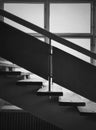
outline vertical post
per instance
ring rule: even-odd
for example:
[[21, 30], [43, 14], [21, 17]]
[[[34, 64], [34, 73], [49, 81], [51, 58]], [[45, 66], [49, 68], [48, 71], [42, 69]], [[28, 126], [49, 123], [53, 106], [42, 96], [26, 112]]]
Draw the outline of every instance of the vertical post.
[[[91, 51], [95, 53], [96, 53], [96, 49], [95, 36], [96, 22], [95, 24], [96, 21], [96, 17], [95, 19], [96, 15], [96, 8], [95, 10], [96, 7], [95, 6], [96, 4], [94, 0], [91, 4], [91, 35], [92, 33], [91, 42]], [[96, 65], [95, 61], [92, 57], [91, 59], [91, 63], [94, 65]]]
[[[4, 9], [4, 4], [3, 0], [0, 0], [0, 9], [4, 10], [2, 9]], [[4, 17], [2, 16], [0, 16], [0, 21], [4, 21]]]
[[[49, 31], [49, 27], [50, 15], [50, 5], [48, 0], [46, 0], [44, 4], [44, 29], [48, 31]], [[45, 37], [45, 42], [48, 43], [49, 43], [49, 38], [47, 37]]]
[[[4, 9], [4, 4], [3, 0], [0, 0], [0, 9], [4, 10], [2, 9]], [[4, 17], [2, 16], [0, 16], [0, 21], [4, 21]], [[1, 56], [0, 59], [1, 60], [2, 60]]]
[[53, 48], [51, 44], [51, 38], [49, 38], [49, 47], [50, 45], [49, 49], [50, 47], [49, 52], [49, 93], [51, 90], [51, 88], [53, 84], [53, 58], [52, 60], [53, 56], [52, 58], [53, 54]]
[[[96, 53], [96, 1], [94, 0], [93, 5], [94, 10], [93, 8], [94, 12], [94, 28], [93, 35], [94, 33], [93, 38], [94, 44], [94, 48], [93, 52]], [[96, 67], [96, 60], [94, 60], [94, 64]]]
[[[51, 43], [51, 38], [45, 37], [45, 42], [49, 44], [49, 61], [48, 65], [49, 73], [48, 79], [49, 83], [48, 86], [49, 84], [48, 88], [50, 89], [48, 89], [50, 93], [53, 82], [53, 63], [51, 62], [53, 62], [52, 58], [53, 50]], [[44, 11], [45, 9], [44, 14], [44, 27], [47, 31], [51, 30], [48, 28], [50, 28], [49, 23], [50, 25], [50, 4], [49, 0], [46, 0], [44, 6]]]

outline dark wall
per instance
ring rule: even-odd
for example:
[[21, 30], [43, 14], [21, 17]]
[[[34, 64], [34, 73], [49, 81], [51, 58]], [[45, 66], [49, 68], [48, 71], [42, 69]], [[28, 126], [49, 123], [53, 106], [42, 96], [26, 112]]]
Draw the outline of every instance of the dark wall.
[[[35, 38], [20, 31], [16, 29], [1, 22], [0, 25], [0, 35], [1, 33], [0, 42], [0, 56], [13, 62], [27, 69], [32, 72], [37, 74], [43, 77], [44, 78], [48, 79], [48, 59], [49, 45], [45, 43], [40, 41]], [[60, 50], [54, 47], [53, 48], [53, 53], [54, 51], [53, 58], [53, 66], [54, 78], [54, 82], [58, 83], [58, 84], [71, 90], [94, 101], [96, 101], [96, 67], [75, 57]]]

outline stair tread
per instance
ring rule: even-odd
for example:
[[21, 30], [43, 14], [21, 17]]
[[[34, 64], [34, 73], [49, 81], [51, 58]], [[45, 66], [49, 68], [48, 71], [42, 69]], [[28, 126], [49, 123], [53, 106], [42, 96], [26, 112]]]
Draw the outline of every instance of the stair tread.
[[13, 64], [1, 63], [0, 62], [0, 66], [5, 67], [10, 67], [17, 68], [19, 67]]
[[26, 83], [27, 82], [42, 82], [42, 81], [30, 79], [25, 79], [17, 81], [21, 83], [24, 82]]

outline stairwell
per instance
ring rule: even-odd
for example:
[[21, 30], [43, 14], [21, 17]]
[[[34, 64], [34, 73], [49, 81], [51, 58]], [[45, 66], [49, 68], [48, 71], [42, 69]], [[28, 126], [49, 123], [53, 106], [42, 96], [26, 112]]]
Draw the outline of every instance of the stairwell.
[[[54, 75], [53, 84], [51, 88], [51, 96], [48, 92], [49, 88], [48, 83], [48, 65], [49, 45], [46, 44], [35, 38], [4, 23], [0, 22], [1, 39], [0, 52], [0, 56], [8, 60], [7, 63], [4, 61], [0, 63], [1, 68], [0, 75], [0, 97], [25, 110], [30, 112], [33, 116], [37, 116], [36, 117], [36, 121], [40, 124], [36, 123], [40, 126], [33, 129], [37, 129], [40, 128], [41, 130], [46, 129], [50, 130], [59, 129], [65, 129], [69, 130], [73, 128], [74, 129], [92, 129], [96, 128], [95, 123], [91, 122], [91, 118], [95, 120], [96, 109], [95, 85], [96, 83], [95, 78], [96, 72], [96, 68], [90, 64], [83, 61], [54, 47], [53, 48], [54, 53], [53, 56], [53, 73]], [[49, 123], [53, 125], [52, 127], [48, 125], [44, 126], [41, 120], [47, 121]], [[95, 58], [95, 53], [91, 55]], [[90, 52], [85, 52], [90, 55]], [[88, 116], [89, 120], [85, 118]], [[6, 35], [6, 39], [4, 38]], [[38, 118], [40, 118], [38, 122]], [[3, 125], [2, 127], [1, 129], [3, 129]], [[22, 66], [23, 68], [19, 67]], [[80, 115], [85, 115], [83, 116]], [[33, 120], [34, 123], [34, 119]]]

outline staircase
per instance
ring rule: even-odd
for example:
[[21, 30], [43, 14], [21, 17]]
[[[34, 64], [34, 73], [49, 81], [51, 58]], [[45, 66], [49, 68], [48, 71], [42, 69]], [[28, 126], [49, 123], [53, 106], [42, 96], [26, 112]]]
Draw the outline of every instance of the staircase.
[[[96, 82], [95, 78], [96, 74], [96, 67], [69, 54], [56, 48], [57, 47], [52, 47], [53, 51], [52, 58], [53, 56], [53, 75], [49, 75], [53, 77], [53, 83], [51, 87], [51, 91], [49, 91], [48, 81], [49, 74], [49, 70], [48, 65], [50, 45], [47, 44], [7, 24], [0, 21], [0, 32], [1, 36], [0, 41], [1, 39], [0, 46], [0, 56], [12, 62], [8, 63], [0, 62], [1, 67], [0, 74], [0, 97], [25, 110], [31, 112], [32, 115], [44, 120], [51, 124], [53, 124], [55, 129], [66, 129], [68, 130], [73, 128], [76, 129], [85, 129], [82, 125], [81, 118], [85, 122], [86, 126], [85, 128], [88, 129], [93, 127], [91, 123], [88, 124], [86, 120], [82, 117], [80, 115], [88, 116], [92, 115], [92, 116], [96, 114], [96, 98], [95, 94], [96, 88]], [[5, 11], [0, 10], [0, 14], [8, 18], [32, 29], [39, 32], [44, 35], [65, 45], [91, 57], [96, 59], [96, 55], [93, 53], [70, 42], [60, 38], [40, 28], [9, 13]], [[43, 127], [42, 123], [40, 130], [46, 129], [50, 130], [53, 128], [50, 126]], [[78, 125], [73, 126], [70, 119], [73, 119], [73, 125], [76, 120]], [[20, 66], [26, 69], [26, 72], [22, 71], [21, 70]], [[95, 127], [96, 129], [96, 124]]]

